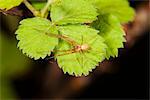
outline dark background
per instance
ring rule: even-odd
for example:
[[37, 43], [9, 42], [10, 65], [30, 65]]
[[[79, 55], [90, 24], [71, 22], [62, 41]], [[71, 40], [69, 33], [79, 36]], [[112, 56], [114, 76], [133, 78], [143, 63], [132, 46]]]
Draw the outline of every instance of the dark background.
[[121, 67], [119, 72], [113, 75], [104, 75], [100, 77], [96, 77], [98, 78], [95, 80], [93, 80], [93, 82], [90, 87], [85, 90], [84, 93], [78, 96], [80, 98], [85, 98], [83, 97], [92, 98], [131, 98], [142, 99], [147, 98], [148, 100], [149, 95], [149, 91], [148, 93], [149, 87], [149, 75], [148, 77], [149, 71], [149, 34], [146, 34], [131, 48], [133, 49], [127, 50], [125, 54], [116, 59]]
[[[79, 91], [76, 91], [72, 94], [67, 94], [67, 92], [65, 91], [74, 92], [62, 88], [65, 86], [69, 86], [68, 87], [71, 85], [66, 85], [68, 81], [74, 79], [72, 76], [64, 75], [62, 74], [60, 79], [59, 78], [47, 75], [49, 69], [48, 62], [45, 58], [45, 60], [31, 61], [30, 67], [31, 67], [29, 71], [22, 75], [14, 78], [9, 78], [12, 87], [15, 92], [16, 96], [17, 94], [18, 99], [29, 99], [42, 98], [40, 99], [46, 98], [44, 99], [58, 98], [59, 96], [59, 88], [65, 93], [59, 97], [62, 98], [67, 98], [72, 99], [70, 98], [79, 99], [93, 99], [91, 98], [98, 99], [108, 98], [111, 99], [120, 99], [126, 98], [135, 99], [148, 99], [149, 95], [149, 29], [147, 29], [141, 33], [142, 35], [136, 39], [136, 41], [132, 47], [128, 48], [127, 45], [124, 49], [120, 49], [120, 53], [118, 58], [113, 59], [109, 60], [114, 62], [116, 63], [112, 65], [115, 69], [117, 65], [118, 67], [119, 65], [119, 69], [113, 73], [104, 73], [100, 75], [95, 75], [93, 79], [91, 73], [88, 78], [90, 79], [90, 84], [89, 84], [84, 88], [79, 87]], [[5, 36], [10, 39], [15, 38], [15, 36], [13, 32], [8, 29], [7, 25], [10, 24], [5, 22], [5, 16], [1, 14], [1, 27], [2, 31], [6, 32]], [[142, 4], [146, 4], [149, 2], [147, 1], [141, 1], [131, 0], [130, 3], [132, 7], [137, 8], [138, 5]], [[44, 88], [43, 90], [43, 82], [48, 83], [47, 87], [51, 87], [51, 88]], [[57, 86], [53, 81], [57, 81], [56, 82], [62, 85]], [[50, 69], [50, 72], [53, 72], [53, 69]], [[57, 87], [55, 88], [58, 90], [53, 89], [52, 87]], [[60, 69], [58, 72], [62, 73]], [[57, 73], [53, 75], [57, 76]], [[49, 79], [49, 82], [46, 81]], [[57, 82], [58, 79], [60, 80], [58, 82]]]

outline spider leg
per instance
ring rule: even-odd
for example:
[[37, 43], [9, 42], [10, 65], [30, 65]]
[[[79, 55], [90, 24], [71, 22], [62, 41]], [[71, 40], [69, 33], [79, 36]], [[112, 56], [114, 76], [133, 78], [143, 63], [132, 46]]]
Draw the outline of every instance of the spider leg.
[[72, 51], [62, 54], [57, 54], [59, 55], [55, 54], [56, 55], [48, 58], [45, 59], [49, 60], [59, 56], [62, 56], [70, 54], [75, 53], [74, 51]]
[[97, 35], [96, 35], [92, 37], [90, 43], [89, 41], [89, 45], [93, 44], [97, 39]]
[[83, 55], [83, 51], [79, 51], [79, 53], [81, 56], [81, 62], [82, 68], [84, 66], [84, 62], [82, 61], [84, 60], [83, 57], [84, 59]]
[[[81, 64], [80, 64], [83, 68], [83, 54], [82, 56], [83, 51], [81, 51], [83, 50], [79, 51], [79, 53], [81, 56]], [[83, 40], [84, 38], [82, 34], [81, 39], [81, 45], [83, 45]]]
[[74, 50], [74, 47], [73, 49], [67, 50], [59, 50], [49, 51], [52, 52], [66, 52]]
[[83, 54], [85, 57], [85, 58], [89, 58], [88, 59], [93, 61], [96, 62], [98, 61], [92, 59], [88, 57], [87, 56], [84, 51]]
[[[48, 51], [49, 52], [51, 52], [47, 55], [50, 56], [52, 51], [54, 53], [57, 52], [62, 52], [66, 53], [64, 52], [74, 51], [74, 49], [70, 49], [72, 50], [58, 50]], [[43, 52], [42, 51], [38, 51], [37, 53], [41, 53]], [[44, 52], [48, 52], [47, 51], [43, 51]]]
[[92, 53], [94, 55], [100, 53], [100, 51], [98, 51], [92, 50], [97, 53], [90, 52], [89, 50], [85, 52]]
[[[81, 62], [80, 61], [78, 56], [77, 55], [76, 53], [76, 58], [80, 66], [83, 67], [83, 63]], [[79, 53], [80, 53], [80, 52], [79, 51]]]
[[83, 45], [83, 34], [81, 37], [81, 42], [82, 40], [81, 45]]
[[55, 58], [57, 56], [62, 56], [74, 53], [75, 53], [77, 52], [73, 50], [75, 49], [71, 50], [70, 51], [63, 54], [55, 54]]

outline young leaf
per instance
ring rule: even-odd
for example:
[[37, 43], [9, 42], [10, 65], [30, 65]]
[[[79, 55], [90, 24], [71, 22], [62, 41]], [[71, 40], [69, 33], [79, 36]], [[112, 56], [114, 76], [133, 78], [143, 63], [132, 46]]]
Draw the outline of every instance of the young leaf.
[[50, 54], [50, 51], [52, 51], [58, 43], [58, 39], [57, 38], [48, 36], [47, 34], [51, 33], [56, 34], [58, 33], [55, 27], [53, 26], [52, 25], [50, 21], [46, 19], [37, 17], [33, 18], [31, 18], [25, 19], [19, 23], [22, 25], [20, 25], [18, 30], [16, 31], [17, 37], [17, 38], [19, 41], [18, 46], [23, 52], [24, 53], [30, 57], [36, 59], [34, 60], [41, 58], [39, 57], [44, 58], [49, 54]]
[[106, 56], [107, 60], [111, 55], [113, 57], [118, 56], [118, 48], [123, 48], [123, 42], [125, 42], [124, 34], [125, 36], [125, 34], [119, 21], [114, 15], [110, 15], [106, 14], [107, 15], [100, 15], [98, 16], [98, 20], [97, 20], [90, 25], [94, 27], [98, 30], [99, 30], [99, 35], [101, 36], [105, 39], [105, 43], [106, 43], [108, 47], [106, 53], [107, 51]]
[[[79, 45], [82, 45], [87, 44], [89, 47], [90, 48], [85, 51], [76, 52], [68, 53], [67, 55], [67, 53], [61, 56], [56, 56], [58, 63], [59, 67], [63, 69], [64, 73], [68, 72], [70, 75], [81, 76], [82, 74], [84, 75], [88, 75], [90, 71], [95, 68], [98, 64], [100, 62], [104, 60], [105, 56], [106, 46], [104, 43], [104, 39], [96, 33], [98, 33], [98, 31], [93, 29], [86, 26], [78, 25], [71, 25], [69, 26], [60, 26], [59, 29], [60, 33], [71, 38], [71, 39], [76, 41]], [[63, 42], [59, 44], [58, 50], [70, 50], [74, 48], [75, 47], [71, 45], [66, 42], [62, 41]], [[60, 52], [55, 53], [59, 55], [63, 54]]]
[[46, 2], [32, 2], [33, 8], [34, 6], [37, 10], [41, 10], [46, 4]]
[[62, 0], [59, 2], [53, 3], [52, 5], [51, 12], [51, 16], [52, 22], [59, 25], [71, 23], [73, 24], [78, 23], [90, 23], [95, 20], [96, 20], [97, 13], [95, 7], [94, 9], [93, 5], [88, 2], [87, 2], [84, 0]]
[[100, 15], [101, 14], [112, 14], [118, 18], [121, 23], [125, 23], [129, 21], [132, 21], [134, 17], [134, 13], [135, 15], [133, 8], [130, 7], [128, 1], [126, 0], [87, 0], [87, 2], [90, 2], [94, 4], [94, 5], [98, 10]]
[[8, 10], [16, 6], [20, 5], [23, 0], [0, 0], [0, 9], [7, 10]]

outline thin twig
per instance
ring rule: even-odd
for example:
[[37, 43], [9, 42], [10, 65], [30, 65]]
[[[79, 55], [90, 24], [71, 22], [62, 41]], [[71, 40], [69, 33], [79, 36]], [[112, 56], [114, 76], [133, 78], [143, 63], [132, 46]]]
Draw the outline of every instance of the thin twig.
[[27, 0], [23, 0], [23, 2], [28, 9], [32, 12], [34, 16], [40, 16], [40, 12], [35, 9]]
[[55, 0], [48, 0], [47, 4], [45, 6], [41, 11], [41, 16], [44, 18], [46, 18], [48, 14], [46, 13], [48, 13], [48, 9], [53, 2]]

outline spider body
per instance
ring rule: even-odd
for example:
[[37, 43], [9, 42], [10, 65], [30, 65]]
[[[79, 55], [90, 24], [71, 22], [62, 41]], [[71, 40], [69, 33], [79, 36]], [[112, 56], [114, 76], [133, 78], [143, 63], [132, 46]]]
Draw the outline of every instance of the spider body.
[[83, 45], [78, 45], [74, 47], [74, 52], [85, 51], [89, 50], [90, 48], [88, 44], [81, 44]]

